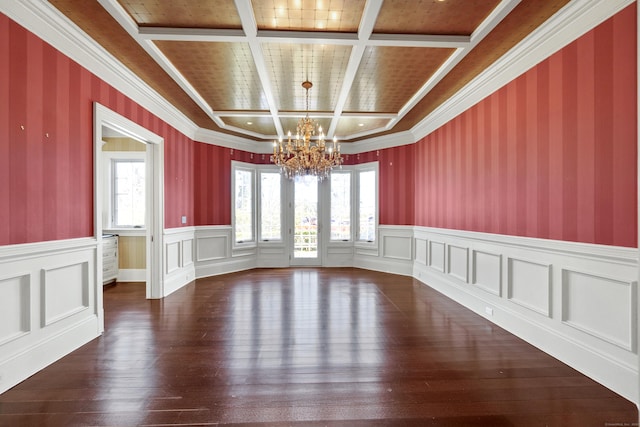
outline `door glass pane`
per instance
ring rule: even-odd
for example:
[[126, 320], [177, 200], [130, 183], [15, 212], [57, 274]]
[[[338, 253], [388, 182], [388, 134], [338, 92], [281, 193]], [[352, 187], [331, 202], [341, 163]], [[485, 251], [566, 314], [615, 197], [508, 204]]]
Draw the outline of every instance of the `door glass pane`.
[[351, 173], [334, 173], [331, 174], [331, 198], [330, 202], [331, 212], [331, 232], [330, 239], [345, 241], [351, 239], [351, 226], [350, 222], [351, 216]]
[[294, 201], [294, 217], [295, 221], [294, 228], [294, 258], [317, 258], [318, 254], [318, 192], [317, 177], [313, 176], [301, 176], [295, 178]]
[[244, 170], [235, 170], [235, 204], [234, 208], [235, 222], [235, 242], [240, 243], [253, 240], [253, 206], [252, 183], [252, 172]]
[[269, 240], [281, 240], [281, 174], [278, 172], [262, 172], [260, 175], [260, 203], [261, 207], [260, 214], [260, 239], [264, 241]]
[[373, 242], [375, 239], [375, 220], [376, 192], [375, 171], [365, 171], [359, 173], [359, 216], [358, 220], [359, 234], [359, 240], [364, 241]]

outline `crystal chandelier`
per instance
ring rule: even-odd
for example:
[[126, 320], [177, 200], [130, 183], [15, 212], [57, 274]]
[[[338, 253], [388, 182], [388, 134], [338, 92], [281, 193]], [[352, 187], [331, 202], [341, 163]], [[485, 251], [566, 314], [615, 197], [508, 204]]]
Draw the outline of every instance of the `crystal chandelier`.
[[297, 176], [308, 175], [315, 175], [321, 181], [328, 176], [333, 167], [341, 165], [343, 161], [340, 152], [340, 147], [335, 137], [328, 147], [324, 140], [325, 136], [321, 127], [318, 127], [318, 140], [312, 145], [311, 138], [315, 133], [316, 124], [309, 116], [309, 90], [312, 86], [312, 82], [306, 81], [301, 84], [306, 91], [306, 116], [298, 121], [296, 139], [292, 140], [290, 130], [288, 134], [288, 140], [285, 147], [281, 139], [274, 143], [272, 162], [280, 167], [282, 173], [288, 178], [293, 179]]

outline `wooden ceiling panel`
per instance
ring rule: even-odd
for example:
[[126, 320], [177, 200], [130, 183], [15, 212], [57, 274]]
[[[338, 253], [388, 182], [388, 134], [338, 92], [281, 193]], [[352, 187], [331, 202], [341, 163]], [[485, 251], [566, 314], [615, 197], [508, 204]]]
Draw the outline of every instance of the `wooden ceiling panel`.
[[365, 0], [252, 0], [253, 9], [258, 29], [263, 30], [325, 31], [340, 32], [356, 32], [362, 16]]
[[350, 46], [295, 44], [273, 44], [265, 43], [263, 49], [266, 66], [272, 86], [273, 94], [278, 110], [283, 111], [304, 111], [306, 107], [305, 92], [301, 85], [305, 80], [311, 81], [313, 85], [309, 92], [309, 111], [330, 111], [334, 109], [341, 89], [341, 85], [348, 63], [351, 51]]
[[372, 118], [350, 117], [340, 117], [336, 131], [337, 138], [344, 137], [348, 138], [352, 135], [367, 131], [378, 129], [383, 129], [388, 123], [390, 119]]
[[[300, 118], [290, 117], [282, 117], [280, 119], [285, 135], [285, 140], [286, 138], [287, 132], [291, 132], [292, 136], [295, 137], [297, 125]], [[320, 126], [321, 126], [325, 134], [329, 128], [331, 122], [331, 118], [314, 118], [313, 120]], [[317, 131], [317, 125], [316, 129]]]
[[214, 110], [268, 110], [269, 108], [248, 44], [242, 43], [199, 42], [156, 41], [156, 44], [173, 64]]
[[368, 47], [366, 50], [344, 108], [345, 111], [387, 112], [397, 113], [424, 84], [454, 51], [454, 49], [406, 47]]
[[385, 0], [383, 4], [374, 27], [374, 33], [422, 34], [443, 35], [471, 35], [478, 26], [500, 2], [499, 0], [447, 0], [443, 1], [431, 0]]
[[222, 119], [226, 125], [233, 126], [251, 132], [267, 135], [276, 135], [277, 133], [275, 128], [273, 119], [270, 117], [257, 116], [259, 117], [222, 117]]
[[214, 2], [209, 0], [117, 0], [139, 26], [190, 28], [242, 29], [240, 18], [233, 0], [218, 0]]

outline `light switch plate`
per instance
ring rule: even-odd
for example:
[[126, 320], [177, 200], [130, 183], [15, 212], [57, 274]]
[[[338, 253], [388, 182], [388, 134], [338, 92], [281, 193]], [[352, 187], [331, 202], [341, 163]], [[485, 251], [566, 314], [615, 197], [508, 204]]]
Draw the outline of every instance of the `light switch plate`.
[[181, 222], [182, 224], [186, 224], [187, 222], [187, 216], [184, 216], [184, 214], [181, 218]]

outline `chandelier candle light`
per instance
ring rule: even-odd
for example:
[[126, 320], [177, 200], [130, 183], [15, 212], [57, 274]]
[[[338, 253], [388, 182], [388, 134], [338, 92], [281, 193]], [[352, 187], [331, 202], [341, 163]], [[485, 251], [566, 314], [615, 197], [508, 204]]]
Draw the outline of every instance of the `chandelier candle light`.
[[288, 134], [288, 140], [284, 148], [281, 138], [278, 143], [274, 141], [273, 155], [270, 160], [280, 168], [282, 173], [289, 179], [293, 179], [297, 176], [314, 175], [321, 181], [329, 175], [333, 167], [342, 165], [343, 159], [340, 153], [340, 145], [335, 137], [328, 147], [324, 140], [325, 136], [321, 127], [318, 127], [318, 140], [312, 145], [311, 138], [315, 133], [316, 124], [309, 116], [309, 90], [312, 86], [312, 82], [306, 81], [301, 84], [306, 91], [306, 116], [298, 121], [296, 137], [292, 142], [290, 130]]

